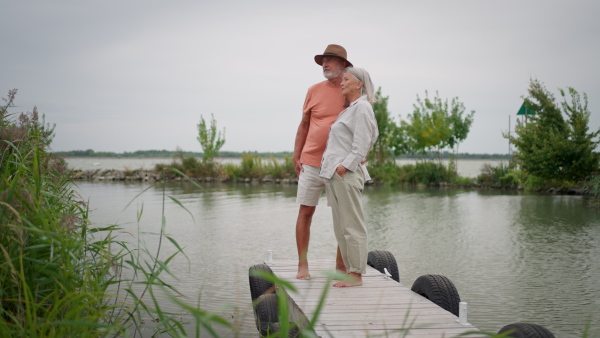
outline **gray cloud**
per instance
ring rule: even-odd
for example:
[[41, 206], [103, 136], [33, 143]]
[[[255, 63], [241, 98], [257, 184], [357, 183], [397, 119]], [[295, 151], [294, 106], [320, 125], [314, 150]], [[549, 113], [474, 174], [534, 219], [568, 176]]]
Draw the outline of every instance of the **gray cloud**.
[[279, 1], [183, 3], [105, 1], [96, 3], [62, 1], [4, 2], [0, 29], [0, 43], [3, 47], [0, 69], [0, 95], [5, 96], [9, 89], [18, 88], [17, 103], [20, 110], [30, 110], [36, 105], [48, 122], [57, 123], [57, 134], [53, 146], [55, 150], [93, 149], [99, 151], [131, 151], [143, 149], [182, 149], [200, 151], [196, 127], [201, 114], [208, 119], [213, 113], [220, 127], [227, 128], [224, 150], [291, 151], [306, 89], [324, 78], [312, 58], [332, 42], [345, 46], [353, 63], [368, 70], [376, 84], [389, 99], [389, 109], [396, 120], [411, 113], [417, 95], [438, 91], [442, 98], [459, 97], [469, 111], [477, 110], [469, 138], [461, 145], [460, 152], [483, 153], [507, 153], [508, 145], [501, 134], [508, 129], [509, 115], [513, 124], [531, 78], [538, 78], [559, 98], [557, 89], [569, 86], [588, 94], [592, 129], [599, 129], [600, 74], [597, 64], [600, 53], [594, 34], [600, 30], [600, 23], [594, 18], [600, 6], [593, 1], [499, 2], [472, 1], [440, 1], [306, 2], [289, 4]]

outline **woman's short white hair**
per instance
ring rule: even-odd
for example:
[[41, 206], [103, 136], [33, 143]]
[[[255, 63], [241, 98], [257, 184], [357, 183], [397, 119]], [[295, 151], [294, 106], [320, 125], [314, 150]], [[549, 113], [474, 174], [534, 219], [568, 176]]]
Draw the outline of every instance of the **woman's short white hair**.
[[375, 97], [374, 86], [371, 80], [369, 73], [365, 70], [361, 68], [352, 67], [348, 67], [343, 71], [348, 72], [354, 76], [356, 80], [363, 82], [363, 86], [361, 88], [361, 95], [367, 95], [367, 101], [374, 105], [376, 99]]

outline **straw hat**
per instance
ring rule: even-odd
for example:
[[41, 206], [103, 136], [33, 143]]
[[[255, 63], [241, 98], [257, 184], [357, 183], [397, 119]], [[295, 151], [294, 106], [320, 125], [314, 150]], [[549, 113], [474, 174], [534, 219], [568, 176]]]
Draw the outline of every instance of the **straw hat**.
[[338, 57], [342, 59], [347, 62], [349, 66], [353, 66], [351, 62], [346, 59], [347, 58], [347, 54], [346, 50], [342, 46], [334, 44], [329, 44], [331, 45], [328, 45], [325, 51], [322, 55], [315, 55], [314, 59], [317, 64], [322, 65], [322, 60], [324, 56], [333, 56]]

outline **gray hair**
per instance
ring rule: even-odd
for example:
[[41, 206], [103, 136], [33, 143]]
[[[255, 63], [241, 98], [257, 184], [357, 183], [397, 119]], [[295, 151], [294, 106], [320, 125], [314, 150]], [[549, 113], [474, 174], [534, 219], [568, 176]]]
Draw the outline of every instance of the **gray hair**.
[[361, 95], [367, 95], [367, 101], [373, 104], [376, 100], [374, 90], [374, 86], [371, 80], [369, 73], [365, 70], [361, 68], [352, 67], [348, 67], [343, 71], [348, 72], [354, 76], [357, 80], [363, 82], [363, 86], [361, 88]]

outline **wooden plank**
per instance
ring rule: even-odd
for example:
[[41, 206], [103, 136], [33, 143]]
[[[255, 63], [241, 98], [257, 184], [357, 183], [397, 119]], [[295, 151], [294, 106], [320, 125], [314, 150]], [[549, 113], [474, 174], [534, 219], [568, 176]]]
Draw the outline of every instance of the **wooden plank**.
[[326, 286], [327, 294], [315, 331], [321, 337], [362, 337], [373, 335], [413, 337], [454, 337], [463, 333], [478, 331], [473, 325], [460, 325], [457, 317], [423, 297], [413, 292], [407, 287], [387, 277], [371, 267], [367, 267], [367, 272], [363, 276], [363, 285], [358, 287], [342, 288], [335, 288], [331, 286], [335, 281], [330, 280], [326, 274], [334, 271], [335, 261], [310, 261], [311, 280], [296, 280], [297, 261], [276, 261], [268, 264], [278, 278], [292, 282], [297, 292], [288, 291], [288, 295], [293, 302], [310, 320], [313, 316]]

